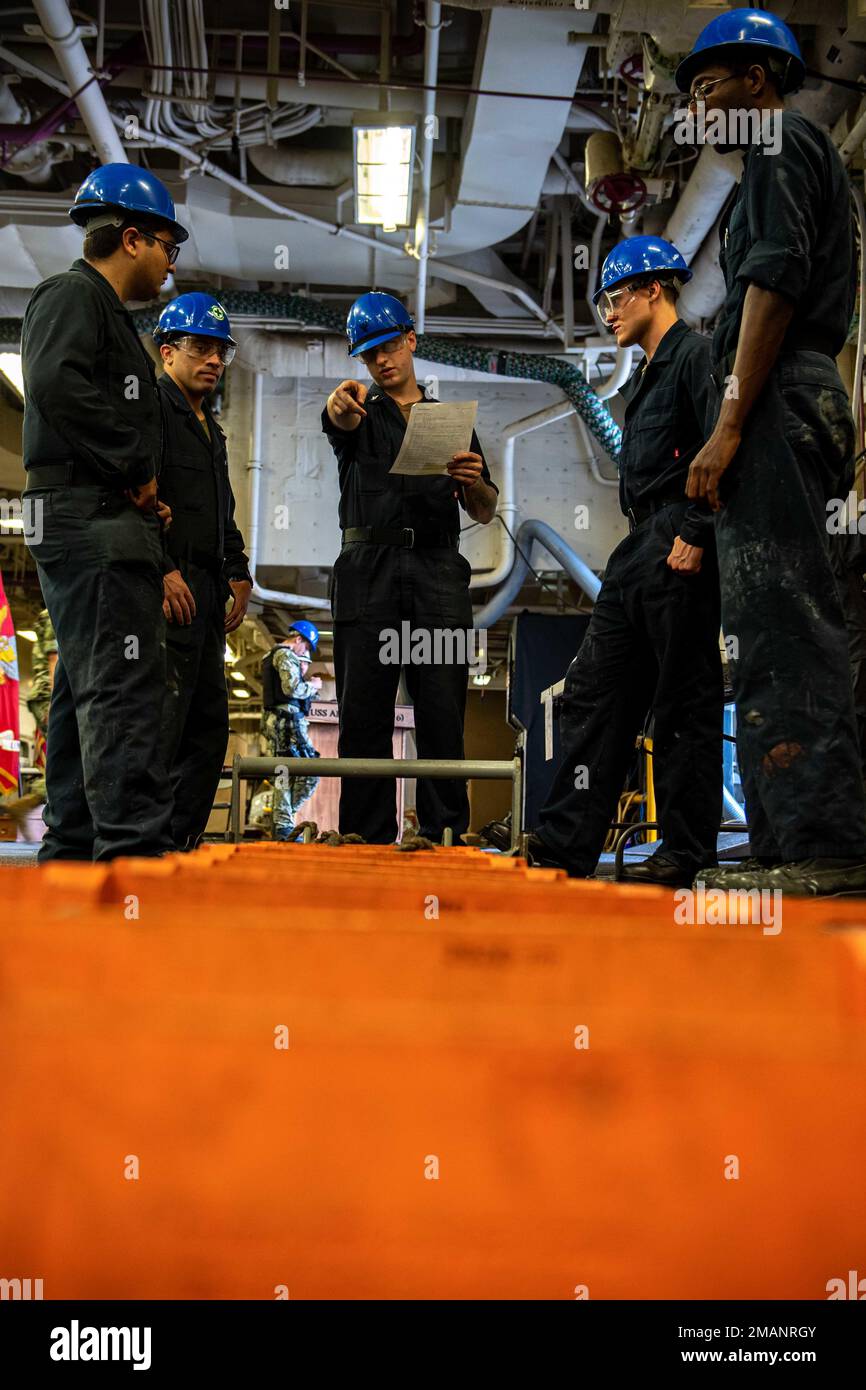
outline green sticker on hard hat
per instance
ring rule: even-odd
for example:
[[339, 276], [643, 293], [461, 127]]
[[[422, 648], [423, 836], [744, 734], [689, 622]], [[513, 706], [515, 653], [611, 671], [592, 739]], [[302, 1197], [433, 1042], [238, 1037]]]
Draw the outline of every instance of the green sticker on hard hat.
[[211, 316], [218, 320], [225, 319], [226, 315], [225, 311], [220, 305], [214, 305], [207, 311], [209, 316]]

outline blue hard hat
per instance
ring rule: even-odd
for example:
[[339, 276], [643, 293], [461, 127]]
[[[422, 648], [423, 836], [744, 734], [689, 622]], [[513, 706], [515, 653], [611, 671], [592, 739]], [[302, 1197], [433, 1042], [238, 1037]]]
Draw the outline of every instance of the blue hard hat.
[[190, 233], [176, 220], [175, 206], [167, 188], [154, 174], [139, 166], [126, 163], [111, 163], [98, 167], [89, 174], [77, 192], [74, 203], [68, 214], [73, 221], [82, 226], [101, 213], [108, 213], [115, 209], [133, 213], [147, 214], [149, 218], [169, 225], [176, 243], [183, 243]]
[[307, 620], [298, 620], [290, 625], [289, 632], [296, 631], [309, 643], [312, 653], [315, 653], [319, 640], [319, 630], [313, 623]]
[[346, 328], [349, 355], [354, 357], [391, 339], [406, 331], [414, 328], [414, 321], [403, 304], [389, 293], [369, 292], [360, 296], [351, 307], [347, 319]]
[[225, 308], [211, 295], [201, 292], [189, 292], [174, 298], [162, 311], [152, 335], [157, 343], [164, 342], [171, 333], [188, 333], [193, 335], [215, 337], [235, 347], [235, 340], [231, 337], [229, 319]]
[[751, 45], [764, 48], [786, 62], [782, 86], [783, 94], [795, 90], [804, 82], [805, 67], [797, 40], [788, 26], [778, 17], [768, 12], [750, 8], [737, 8], [719, 15], [710, 21], [700, 33], [690, 54], [683, 59], [676, 71], [676, 82], [681, 91], [688, 92], [693, 78], [707, 60], [725, 62], [736, 58], [736, 45]]
[[617, 244], [607, 256], [602, 267], [601, 284], [593, 295], [593, 302], [597, 305], [603, 293], [617, 284], [640, 275], [666, 272], [686, 284], [693, 276], [681, 254], [673, 244], [660, 237], [647, 235], [628, 238]]

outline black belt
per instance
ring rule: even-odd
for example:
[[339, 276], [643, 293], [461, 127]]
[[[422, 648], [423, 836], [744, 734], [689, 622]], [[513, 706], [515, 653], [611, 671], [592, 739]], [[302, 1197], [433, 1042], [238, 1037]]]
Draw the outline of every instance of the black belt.
[[644, 504], [628, 508], [626, 513], [629, 523], [630, 532], [632, 532], [640, 525], [656, 513], [670, 506], [680, 504], [687, 505], [688, 499], [684, 492], [677, 495], [664, 498], [652, 499]]
[[77, 461], [71, 461], [62, 463], [32, 464], [26, 468], [27, 484], [31, 488], [73, 486], [84, 486], [97, 487], [120, 492], [124, 490], [124, 482], [115, 483], [94, 469]]
[[[837, 354], [836, 342], [829, 337], [825, 338], [811, 331], [808, 333], [787, 335], [777, 356], [775, 365], [783, 365], [786, 357], [793, 354], [806, 351], [828, 357], [835, 366]], [[733, 348], [720, 360], [713, 364], [710, 374], [718, 390], [723, 391], [727, 379], [733, 372], [737, 348]]]
[[418, 530], [411, 528], [354, 527], [343, 530], [343, 544], [361, 542], [406, 548], [457, 548], [459, 544], [459, 536], [452, 533]]

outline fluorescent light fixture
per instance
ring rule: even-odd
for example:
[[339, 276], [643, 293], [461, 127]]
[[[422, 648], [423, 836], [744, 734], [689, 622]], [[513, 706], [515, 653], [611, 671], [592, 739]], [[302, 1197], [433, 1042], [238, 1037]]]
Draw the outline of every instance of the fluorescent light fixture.
[[238, 659], [228, 644], [226, 644], [224, 658], [225, 664], [234, 664]]
[[20, 353], [12, 352], [1, 352], [0, 357], [0, 372], [23, 400], [24, 396], [23, 381], [23, 374]]
[[232, 693], [235, 698], [246, 699], [251, 698], [251, 691], [238, 687], [233, 689]]
[[242, 682], [246, 679], [243, 673], [239, 671], [231, 671], [230, 674], [231, 678], [236, 681]]
[[374, 113], [361, 113], [354, 118], [354, 138], [355, 223], [362, 225], [380, 225], [386, 232], [410, 225], [411, 201], [416, 129], [413, 119], [384, 112], [378, 119]]
[[17, 632], [18, 637], [34, 643], [38, 640], [36, 631], [23, 629]]
[[487, 686], [491, 681], [492, 677], [491, 673], [484, 672], [486, 673], [478, 673], [473, 676], [473, 683], [477, 686]]

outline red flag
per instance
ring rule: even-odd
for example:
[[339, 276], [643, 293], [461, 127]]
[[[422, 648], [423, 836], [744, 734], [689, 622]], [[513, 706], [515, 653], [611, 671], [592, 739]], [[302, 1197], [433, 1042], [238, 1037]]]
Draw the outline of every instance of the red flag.
[[19, 710], [19, 674], [15, 631], [2, 579], [0, 574], [0, 792], [4, 795], [10, 793], [17, 794], [19, 789], [19, 737], [20, 733]]

